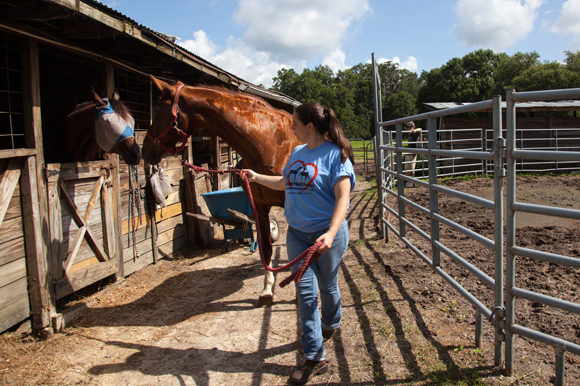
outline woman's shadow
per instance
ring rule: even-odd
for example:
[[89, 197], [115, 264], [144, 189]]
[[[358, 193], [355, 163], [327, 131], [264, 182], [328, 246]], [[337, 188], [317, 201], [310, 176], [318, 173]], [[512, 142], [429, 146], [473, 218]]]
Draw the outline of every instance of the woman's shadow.
[[184, 385], [188, 383], [183, 377], [189, 376], [194, 379], [196, 385], [210, 385], [210, 373], [250, 373], [259, 375], [266, 373], [277, 375], [286, 375], [291, 372], [292, 366], [282, 365], [275, 363], [267, 363], [264, 359], [273, 357], [297, 350], [301, 344], [295, 342], [262, 350], [248, 354], [237, 352], [220, 350], [216, 348], [212, 349], [204, 349], [190, 348], [184, 349], [168, 348], [114, 341], [106, 341], [106, 345], [112, 345], [123, 348], [138, 351], [125, 359], [124, 363], [105, 364], [93, 366], [88, 371], [92, 374], [97, 375], [119, 373], [130, 371], [137, 371], [143, 374], [157, 376], [172, 376], [178, 379], [180, 384]]

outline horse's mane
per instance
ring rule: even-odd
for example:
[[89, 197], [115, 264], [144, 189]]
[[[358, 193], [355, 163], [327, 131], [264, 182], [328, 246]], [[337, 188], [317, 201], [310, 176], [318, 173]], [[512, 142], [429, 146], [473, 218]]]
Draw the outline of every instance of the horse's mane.
[[123, 102], [118, 100], [112, 99], [109, 100], [109, 101], [112, 107], [117, 114], [122, 117], [125, 121], [129, 121], [131, 117], [129, 110]]
[[283, 109], [276, 107], [271, 104], [263, 98], [259, 96], [246, 92], [239, 90], [233, 90], [229, 88], [223, 86], [215, 85], [209, 85], [199, 84], [197, 85], [186, 85], [186, 87], [212, 90], [225, 93], [232, 96], [248, 98], [249, 100], [253, 100], [265, 104], [274, 110], [278, 110], [287, 111]]

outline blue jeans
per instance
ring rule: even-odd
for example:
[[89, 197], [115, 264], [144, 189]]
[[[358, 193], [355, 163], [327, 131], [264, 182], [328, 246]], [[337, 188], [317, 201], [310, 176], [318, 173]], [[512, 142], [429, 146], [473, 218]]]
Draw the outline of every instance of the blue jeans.
[[[332, 330], [340, 327], [342, 314], [338, 281], [338, 273], [341, 261], [348, 245], [349, 237], [348, 224], [344, 220], [337, 233], [330, 249], [319, 257], [317, 261], [307, 269], [299, 283], [295, 284], [299, 306], [299, 313], [303, 335], [302, 340], [305, 360], [321, 361], [325, 359], [325, 352], [323, 345], [322, 329], [327, 330]], [[287, 235], [287, 254], [290, 262], [315, 243], [317, 238], [328, 230], [323, 230], [312, 233], [305, 233], [292, 228], [288, 228]], [[321, 317], [319, 316], [318, 299], [318, 290], [320, 290], [321, 308]], [[296, 272], [304, 260], [290, 268], [292, 272]]]

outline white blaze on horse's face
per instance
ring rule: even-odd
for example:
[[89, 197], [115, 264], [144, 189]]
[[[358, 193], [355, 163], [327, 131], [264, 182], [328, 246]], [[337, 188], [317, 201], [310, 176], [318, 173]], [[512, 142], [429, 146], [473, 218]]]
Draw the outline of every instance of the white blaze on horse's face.
[[95, 138], [99, 146], [106, 152], [110, 152], [120, 143], [129, 138], [134, 138], [134, 133], [133, 129], [135, 123], [132, 117], [127, 121], [114, 111], [107, 98], [102, 98], [107, 104], [102, 107], [96, 107], [94, 115], [95, 123]]

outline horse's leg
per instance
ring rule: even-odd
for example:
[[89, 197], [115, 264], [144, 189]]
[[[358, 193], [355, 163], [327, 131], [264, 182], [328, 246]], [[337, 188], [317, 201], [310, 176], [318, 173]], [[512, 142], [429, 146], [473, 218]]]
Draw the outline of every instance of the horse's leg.
[[[271, 259], [273, 250], [270, 235], [270, 226], [269, 215], [270, 207], [264, 206], [257, 206], [259, 228], [260, 230], [262, 252], [266, 263], [271, 267]], [[275, 282], [275, 277], [273, 273], [265, 268], [264, 287], [258, 300], [258, 307], [269, 306], [273, 303], [273, 289]]]

